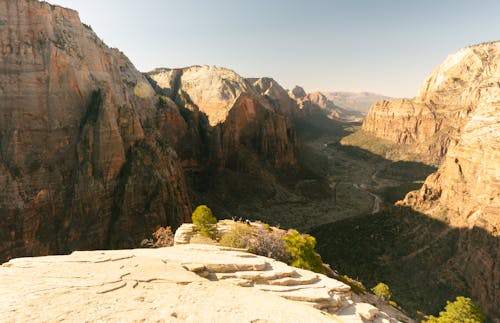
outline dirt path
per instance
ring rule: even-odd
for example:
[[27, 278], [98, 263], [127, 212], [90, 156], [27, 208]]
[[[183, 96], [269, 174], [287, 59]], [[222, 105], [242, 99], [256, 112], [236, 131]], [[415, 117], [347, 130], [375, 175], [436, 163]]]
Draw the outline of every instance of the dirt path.
[[382, 198], [378, 195], [373, 193], [366, 188], [365, 189], [365, 185], [361, 184], [361, 185], [354, 183], [353, 182], [353, 187], [354, 187], [359, 190], [363, 191], [367, 193], [374, 198], [373, 205], [372, 214], [378, 213], [380, 211], [380, 207], [382, 202]]

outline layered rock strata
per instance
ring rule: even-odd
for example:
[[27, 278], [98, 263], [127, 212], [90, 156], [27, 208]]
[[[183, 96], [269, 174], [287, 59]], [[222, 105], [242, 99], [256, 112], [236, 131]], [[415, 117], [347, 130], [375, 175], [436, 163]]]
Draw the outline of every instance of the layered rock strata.
[[394, 143], [412, 148], [421, 158], [438, 162], [446, 155], [449, 147], [457, 144], [459, 140], [464, 127], [470, 119], [476, 109], [492, 95], [498, 89], [500, 70], [500, 42], [493, 42], [467, 47], [451, 55], [431, 73], [415, 98], [411, 99], [384, 100], [373, 105], [364, 121], [362, 129], [378, 137], [389, 140]]
[[133, 320], [180, 322], [185, 321], [194, 322], [232, 321], [316, 322], [411, 322], [405, 316], [394, 310], [389, 314], [351, 295], [349, 286], [325, 276], [291, 267], [271, 259], [231, 249], [205, 245], [185, 245], [167, 248], [80, 252], [75, 252], [70, 255], [14, 259], [0, 266], [1, 282], [0, 308], [6, 321], [47, 321], [65, 319], [84, 321], [104, 320], [108, 321]]
[[145, 126], [161, 114], [156, 107], [157, 99], [149, 83], [119, 50], [108, 48], [91, 29], [80, 22], [77, 12], [37, 1], [6, 0], [0, 2], [0, 220], [0, 259], [23, 255], [66, 252], [75, 248], [96, 248], [133, 246], [159, 224], [177, 225], [188, 220], [190, 208], [183, 172], [174, 153], [159, 144], [153, 133]]

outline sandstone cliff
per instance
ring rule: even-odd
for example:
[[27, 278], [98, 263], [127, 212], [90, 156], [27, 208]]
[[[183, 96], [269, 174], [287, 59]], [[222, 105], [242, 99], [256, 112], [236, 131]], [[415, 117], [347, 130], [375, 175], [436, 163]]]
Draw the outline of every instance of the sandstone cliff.
[[[461, 228], [456, 246], [446, 271], [442, 273], [443, 279], [460, 289], [468, 291], [485, 312], [492, 316], [498, 315], [500, 296], [498, 285], [500, 268], [497, 260], [500, 256], [499, 246], [500, 182], [500, 136], [500, 41], [467, 47], [450, 56], [431, 74], [415, 99], [411, 100], [406, 99], [380, 102], [374, 105], [363, 125], [363, 129], [377, 136], [406, 147], [413, 147], [415, 152], [425, 159], [431, 157], [442, 162], [437, 172], [429, 176], [419, 191], [410, 192], [399, 205], [407, 206], [446, 223], [453, 228]], [[482, 230], [493, 239], [480, 239]]]
[[190, 211], [190, 204], [182, 171], [174, 153], [157, 143], [154, 133], [144, 126], [163, 113], [156, 108], [157, 98], [149, 83], [119, 50], [108, 48], [91, 29], [80, 22], [77, 12], [37, 1], [17, 0], [0, 1], [0, 222], [0, 254], [3, 259], [19, 255], [57, 253], [79, 248], [93, 248], [133, 246], [157, 225], [163, 223], [175, 226], [187, 219]]
[[0, 307], [2, 318], [8, 321], [49, 321], [67, 319], [78, 321], [117, 321], [216, 322], [391, 322], [413, 322], [405, 316], [387, 305], [380, 309], [366, 302], [365, 298], [352, 294], [349, 286], [323, 275], [291, 267], [275, 260], [246, 253], [241, 250], [205, 245], [184, 245], [167, 248], [103, 251], [75, 252], [70, 255], [14, 259], [0, 266], [0, 290]]
[[299, 118], [309, 118], [312, 116], [324, 116], [330, 119], [347, 122], [360, 121], [363, 119], [363, 114], [357, 111], [343, 108], [337, 105], [333, 98], [333, 93], [327, 92], [320, 92], [306, 93], [304, 89], [298, 86], [297, 86], [287, 94], [296, 101], [297, 108], [295, 110], [295, 116]]
[[[195, 66], [182, 69], [158, 69], [148, 74], [157, 87], [188, 112], [191, 127], [200, 129], [195, 137], [204, 138], [202, 149], [208, 150], [205, 165], [215, 165], [217, 169], [229, 168], [235, 170], [246, 170], [250, 167], [248, 159], [259, 159], [277, 168], [287, 165], [293, 165], [297, 162], [295, 155], [298, 144], [289, 118], [294, 107], [293, 102], [276, 82], [268, 78], [245, 80], [233, 71], [225, 68], [204, 66]], [[204, 118], [208, 118], [208, 124], [204, 122]]]
[[413, 100], [405, 99], [379, 102], [373, 105], [364, 122], [362, 129], [374, 135], [410, 149], [417, 154], [417, 158], [437, 162], [441, 161], [450, 147], [457, 144], [464, 126], [471, 117], [476, 108], [498, 88], [500, 69], [500, 42], [493, 42], [467, 47], [450, 56], [438, 67], [431, 74], [421, 88], [418, 95]]

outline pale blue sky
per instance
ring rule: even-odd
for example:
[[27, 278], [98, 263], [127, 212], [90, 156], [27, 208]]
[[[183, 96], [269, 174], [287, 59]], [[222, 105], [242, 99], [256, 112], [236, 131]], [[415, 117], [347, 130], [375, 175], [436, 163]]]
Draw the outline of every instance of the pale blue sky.
[[427, 75], [449, 54], [467, 45], [500, 39], [500, 1], [496, 0], [342, 0], [100, 0], [48, 0], [54, 4], [59, 4], [79, 11], [82, 21], [92, 26], [94, 30], [108, 45], [122, 50], [140, 71], [148, 71], [156, 67], [180, 67], [205, 64], [229, 67], [245, 77], [271, 76], [288, 89], [299, 83], [308, 91], [369, 91], [392, 96], [414, 97]]

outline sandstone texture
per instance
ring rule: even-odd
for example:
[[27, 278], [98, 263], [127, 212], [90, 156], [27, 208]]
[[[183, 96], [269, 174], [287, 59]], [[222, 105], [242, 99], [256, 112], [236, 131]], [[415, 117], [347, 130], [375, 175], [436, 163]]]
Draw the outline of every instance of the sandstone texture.
[[0, 2], [0, 220], [0, 260], [21, 255], [38, 255], [53, 252], [65, 252], [76, 248], [131, 247], [148, 234], [159, 224], [177, 225], [187, 220], [191, 209], [181, 165], [173, 152], [158, 144], [157, 136], [146, 126], [164, 113], [156, 108], [157, 98], [147, 79], [135, 69], [128, 59], [118, 50], [109, 48], [97, 37], [91, 29], [80, 22], [77, 12], [38, 1], [8, 0]]
[[183, 245], [167, 248], [80, 252], [74, 252], [70, 255], [12, 259], [0, 267], [0, 301], [2, 320], [6, 322], [29, 321], [139, 321], [154, 322], [161, 320], [168, 322], [398, 322], [412, 322], [394, 309], [389, 314], [353, 295], [347, 285], [322, 275], [290, 267], [274, 260], [233, 249], [204, 245]]
[[496, 95], [500, 71], [500, 42], [493, 42], [467, 47], [451, 55], [439, 66], [429, 76], [414, 99], [383, 100], [373, 105], [364, 122], [362, 129], [378, 137], [389, 140], [394, 143], [408, 147], [418, 154], [421, 159], [437, 162], [441, 161], [446, 154], [449, 147], [458, 143], [464, 127], [481, 104], [489, 102], [491, 97]]

